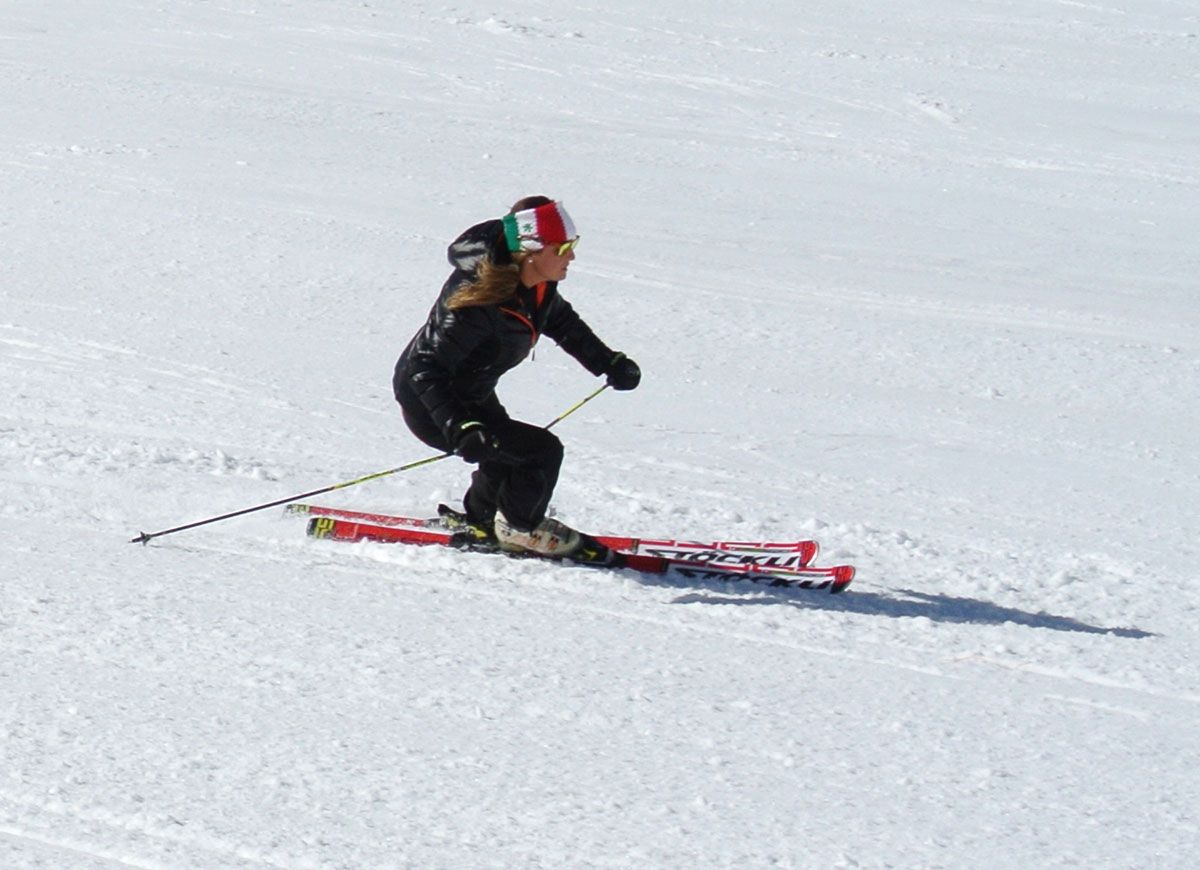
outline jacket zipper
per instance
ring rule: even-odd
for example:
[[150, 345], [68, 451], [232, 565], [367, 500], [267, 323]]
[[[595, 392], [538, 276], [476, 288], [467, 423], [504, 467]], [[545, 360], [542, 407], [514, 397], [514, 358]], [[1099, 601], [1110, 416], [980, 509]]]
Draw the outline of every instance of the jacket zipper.
[[[539, 336], [532, 321], [519, 312], [513, 309], [501, 307], [500, 311], [514, 317], [524, 323], [531, 333], [531, 339], [530, 343], [531, 351], [535, 349]], [[546, 287], [545, 283], [541, 283], [535, 288], [536, 292], [536, 298], [535, 307], [540, 307], [544, 298]]]
[[530, 345], [533, 349], [539, 337], [532, 321], [519, 312], [508, 308], [501, 308], [500, 311], [514, 317], [523, 323], [529, 330], [531, 334]]

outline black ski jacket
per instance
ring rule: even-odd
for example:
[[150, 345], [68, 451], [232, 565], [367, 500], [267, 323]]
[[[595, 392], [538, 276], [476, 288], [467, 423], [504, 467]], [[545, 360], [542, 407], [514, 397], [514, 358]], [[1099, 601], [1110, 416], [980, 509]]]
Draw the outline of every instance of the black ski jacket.
[[486, 257], [499, 264], [512, 263], [500, 220], [490, 220], [467, 229], [449, 246], [447, 256], [454, 270], [446, 282], [425, 323], [403, 351], [394, 369], [393, 386], [395, 397], [407, 413], [425, 415], [437, 425], [451, 446], [462, 423], [475, 419], [474, 410], [486, 404], [495, 407], [494, 391], [500, 377], [526, 358], [542, 334], [550, 337], [594, 375], [604, 374], [615, 355], [596, 335], [557, 291], [557, 282], [548, 282], [536, 288], [519, 287], [513, 297], [501, 303], [450, 310], [446, 304], [451, 295], [474, 279], [477, 266]]

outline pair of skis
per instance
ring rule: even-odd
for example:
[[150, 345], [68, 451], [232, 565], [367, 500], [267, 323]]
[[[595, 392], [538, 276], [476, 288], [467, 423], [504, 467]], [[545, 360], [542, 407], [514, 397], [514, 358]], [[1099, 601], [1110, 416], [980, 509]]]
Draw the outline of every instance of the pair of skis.
[[[783, 542], [728, 541], [701, 542], [599, 535], [585, 537], [585, 546], [568, 558], [572, 562], [587, 565], [626, 568], [652, 574], [673, 573], [690, 579], [726, 581], [745, 580], [766, 585], [842, 592], [852, 581], [856, 569], [849, 565], [819, 567], [812, 564], [820, 548], [811, 539]], [[442, 505], [437, 518], [410, 517], [350, 510], [295, 502], [286, 507], [288, 513], [309, 516], [307, 532], [312, 537], [341, 541], [365, 541], [442, 546], [485, 552], [504, 552], [486, 531], [470, 524], [462, 515]]]

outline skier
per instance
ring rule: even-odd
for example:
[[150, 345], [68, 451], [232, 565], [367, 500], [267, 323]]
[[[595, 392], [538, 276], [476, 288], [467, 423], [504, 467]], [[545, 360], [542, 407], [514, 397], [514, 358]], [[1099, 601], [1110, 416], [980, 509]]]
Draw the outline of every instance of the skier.
[[582, 545], [581, 533], [545, 515], [564, 459], [561, 440], [544, 428], [511, 419], [494, 391], [500, 377], [526, 358], [542, 333], [550, 337], [594, 375], [604, 375], [615, 390], [632, 390], [640, 383], [640, 369], [632, 359], [607, 347], [559, 294], [557, 284], [566, 278], [579, 237], [562, 203], [540, 195], [520, 199], [503, 218], [484, 221], [464, 231], [447, 249], [453, 269], [425, 323], [403, 351], [394, 369], [393, 388], [407, 427], [424, 443], [478, 465], [462, 503], [472, 524], [491, 530], [503, 549], [567, 557]]

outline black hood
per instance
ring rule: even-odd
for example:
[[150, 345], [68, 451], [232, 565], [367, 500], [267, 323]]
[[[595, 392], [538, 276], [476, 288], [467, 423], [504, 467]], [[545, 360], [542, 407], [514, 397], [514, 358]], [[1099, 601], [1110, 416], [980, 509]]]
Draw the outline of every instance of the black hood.
[[462, 232], [447, 249], [447, 260], [458, 271], [473, 272], [483, 259], [489, 259], [500, 266], [513, 262], [506, 243], [502, 219], [493, 219], [475, 225]]

